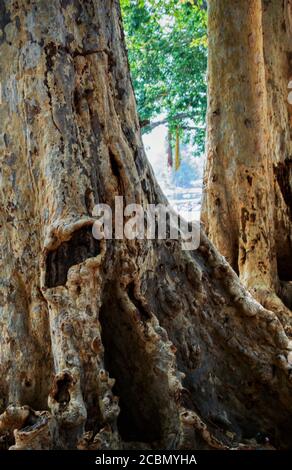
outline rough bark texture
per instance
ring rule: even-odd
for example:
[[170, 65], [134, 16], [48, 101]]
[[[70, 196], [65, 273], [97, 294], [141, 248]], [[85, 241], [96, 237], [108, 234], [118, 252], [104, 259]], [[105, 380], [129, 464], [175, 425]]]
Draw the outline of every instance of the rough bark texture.
[[291, 328], [292, 282], [292, 227], [291, 223], [292, 185], [291, 175], [292, 167], [292, 146], [291, 142], [292, 108], [288, 103], [288, 84], [292, 77], [292, 6], [290, 1], [270, 0], [249, 0], [245, 1], [210, 0], [209, 7], [209, 88], [207, 162], [203, 208], [203, 218], [207, 233], [215, 245], [231, 264], [243, 283], [262, 304], [278, 313], [288, 332]]
[[259, 447], [262, 438], [268, 436], [273, 446], [284, 448], [292, 446], [291, 412], [292, 408], [291, 388], [292, 346], [277, 316], [257, 303], [242, 286], [233, 270], [202, 233], [200, 248], [194, 252], [181, 251], [180, 241], [95, 241], [91, 235], [93, 202], [113, 203], [114, 195], [124, 195], [126, 202], [164, 202], [144, 154], [123, 38], [118, 1], [48, 0], [1, 2], [0, 75], [3, 93], [0, 115], [1, 154], [1, 234], [0, 387], [1, 407], [0, 424], [1, 448], [8, 449], [202, 448]]

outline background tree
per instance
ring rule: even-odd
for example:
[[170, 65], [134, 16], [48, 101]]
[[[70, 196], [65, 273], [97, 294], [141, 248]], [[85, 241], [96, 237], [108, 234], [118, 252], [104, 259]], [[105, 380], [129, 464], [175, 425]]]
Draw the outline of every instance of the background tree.
[[288, 103], [288, 84], [292, 74], [292, 53], [291, 2], [265, 1], [252, 1], [246, 2], [221, 0], [210, 1], [209, 16], [209, 86], [207, 164], [205, 175], [205, 194], [203, 204], [203, 219], [209, 236], [237, 273], [244, 284], [263, 305], [277, 312], [289, 331], [291, 314], [284, 304], [291, 309], [292, 301], [292, 279], [291, 204], [292, 200], [291, 159], [291, 107]]
[[196, 144], [199, 153], [204, 153], [205, 135], [206, 94], [207, 40], [207, 14], [204, 2], [199, 2], [175, 0], [121, 0], [131, 72], [137, 101], [139, 116], [143, 132], [148, 132], [158, 125], [164, 124], [168, 126], [172, 140], [175, 140], [176, 130], [179, 129], [181, 138], [185, 141], [191, 141]]
[[[271, 443], [281, 448], [291, 447], [291, 361], [292, 346], [275, 314], [266, 310], [245, 291], [234, 272], [202, 232], [200, 248], [193, 252], [182, 251], [180, 241], [162, 240], [109, 240], [98, 243], [92, 236], [92, 208], [97, 201], [113, 205], [115, 195], [123, 195], [126, 203], [152, 203], [165, 202], [145, 157], [125, 50], [119, 4], [115, 1], [48, 0], [1, 2], [0, 78], [3, 92], [0, 113], [1, 156], [0, 349], [1, 447], [14, 449], [199, 448], [258, 447], [255, 436], [269, 436]], [[255, 27], [259, 16], [251, 15]]]

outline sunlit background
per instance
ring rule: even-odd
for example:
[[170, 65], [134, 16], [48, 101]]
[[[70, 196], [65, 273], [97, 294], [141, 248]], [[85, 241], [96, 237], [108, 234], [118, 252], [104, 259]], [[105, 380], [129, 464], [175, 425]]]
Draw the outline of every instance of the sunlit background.
[[200, 215], [202, 188], [202, 179], [204, 163], [205, 124], [207, 100], [206, 72], [207, 68], [207, 15], [206, 2], [202, 0], [191, 1], [187, 0], [121, 0], [125, 33], [131, 72], [146, 153], [159, 183], [170, 203], [174, 206], [178, 213], [188, 220], [198, 220]]
[[180, 154], [182, 158], [178, 169], [168, 166], [167, 141], [167, 127], [163, 125], [155, 128], [151, 133], [143, 135], [143, 139], [146, 152], [160, 186], [167, 197], [171, 205], [173, 205], [177, 212], [187, 220], [200, 220], [200, 215], [203, 178], [204, 158], [204, 154], [196, 156], [196, 148], [190, 144], [181, 145]]

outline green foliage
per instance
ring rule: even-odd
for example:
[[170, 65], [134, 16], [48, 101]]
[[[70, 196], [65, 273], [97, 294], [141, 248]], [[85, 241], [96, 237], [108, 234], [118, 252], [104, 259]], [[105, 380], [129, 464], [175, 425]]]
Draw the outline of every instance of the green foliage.
[[[207, 46], [207, 12], [203, 5], [203, 0], [141, 0], [121, 0], [122, 10], [131, 70], [138, 107], [139, 116], [141, 121], [151, 121], [159, 116], [166, 117], [166, 121], [171, 132], [175, 135], [175, 130], [178, 126], [183, 141], [194, 140], [200, 153], [203, 151], [205, 135]], [[146, 126], [143, 131], [148, 133], [152, 126]]]

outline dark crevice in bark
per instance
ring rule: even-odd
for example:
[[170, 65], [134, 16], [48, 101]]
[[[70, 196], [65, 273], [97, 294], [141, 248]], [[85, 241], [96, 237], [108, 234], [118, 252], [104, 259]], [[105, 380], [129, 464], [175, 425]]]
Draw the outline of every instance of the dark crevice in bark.
[[112, 151], [109, 148], [109, 153], [111, 169], [113, 175], [119, 180], [120, 176], [120, 167], [119, 163], [118, 163], [116, 158]]
[[138, 297], [135, 292], [135, 283], [131, 282], [128, 287], [127, 289], [128, 295], [131, 301], [135, 306], [137, 309], [138, 314], [140, 318], [144, 321], [150, 320], [151, 316], [149, 312], [142, 302]]
[[290, 76], [292, 73], [292, 52], [288, 51], [290, 52], [287, 52], [287, 56], [288, 70]]
[[58, 132], [58, 133], [62, 135], [62, 133], [60, 129], [55, 120], [54, 115], [53, 104], [52, 95], [48, 78], [48, 74], [53, 71], [54, 63], [54, 59], [57, 53], [57, 49], [56, 45], [52, 42], [51, 42], [45, 47], [46, 67], [44, 81], [47, 91], [51, 112], [52, 121], [54, 126]]
[[162, 439], [162, 419], [159, 407], [158, 400], [161, 395], [159, 388], [159, 380], [153, 378], [153, 359], [145, 351], [145, 347], [137, 331], [137, 321], [130, 312], [124, 310], [116, 296], [113, 286], [109, 286], [106, 290], [107, 294], [102, 306], [100, 314], [100, 320], [102, 331], [102, 340], [105, 350], [105, 366], [111, 377], [115, 378], [116, 382], [112, 392], [119, 397], [120, 413], [118, 420], [118, 428], [123, 441], [138, 441], [150, 443]]
[[100, 252], [99, 247], [99, 242], [93, 238], [91, 225], [82, 228], [74, 232], [70, 240], [62, 243], [57, 249], [48, 253], [46, 260], [46, 287], [50, 288], [66, 284], [68, 271], [71, 267], [84, 261], [88, 258], [97, 256]]
[[70, 396], [69, 389], [72, 382], [72, 379], [70, 375], [65, 373], [62, 378], [58, 379], [55, 386], [55, 389], [52, 394], [54, 399], [59, 403], [64, 406], [68, 404], [70, 400]]
[[285, 160], [274, 167], [275, 174], [280, 188], [285, 202], [290, 212], [290, 216], [292, 216], [292, 188], [291, 184], [292, 178], [292, 158], [286, 158]]
[[278, 256], [277, 262], [278, 268], [278, 275], [280, 280], [283, 281], [292, 281], [292, 248], [291, 246], [291, 251], [290, 253], [286, 253], [287, 257]]
[[2, 34], [0, 40], [0, 44], [1, 44], [6, 41], [6, 35], [5, 26], [11, 22], [11, 18], [9, 10], [8, 12], [7, 10], [4, 2], [1, 2], [0, 7], [0, 28], [2, 32]]
[[94, 192], [91, 188], [87, 188], [84, 196], [86, 209], [89, 216], [92, 216], [92, 212], [95, 204], [94, 197]]
[[280, 281], [280, 289], [279, 296], [285, 305], [290, 309], [292, 309], [292, 281]]
[[1, 451], [10, 449], [8, 448], [13, 445], [15, 441], [13, 436], [11, 433], [5, 432], [0, 438], [0, 449]]

